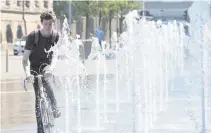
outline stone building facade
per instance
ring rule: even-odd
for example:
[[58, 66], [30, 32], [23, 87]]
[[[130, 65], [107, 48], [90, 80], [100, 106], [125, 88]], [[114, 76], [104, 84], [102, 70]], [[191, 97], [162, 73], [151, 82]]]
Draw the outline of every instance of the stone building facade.
[[[1, 0], [1, 26], [0, 33], [1, 35], [0, 42], [2, 46], [0, 47], [3, 48], [5, 44], [14, 42], [15, 41], [19, 38], [20, 38], [20, 32], [18, 36], [18, 32], [22, 31], [22, 36], [24, 36], [28, 34], [32, 31], [41, 26], [40, 21], [40, 13], [45, 10], [53, 10], [53, 0]], [[9, 36], [8, 38], [8, 32], [10, 32]]]

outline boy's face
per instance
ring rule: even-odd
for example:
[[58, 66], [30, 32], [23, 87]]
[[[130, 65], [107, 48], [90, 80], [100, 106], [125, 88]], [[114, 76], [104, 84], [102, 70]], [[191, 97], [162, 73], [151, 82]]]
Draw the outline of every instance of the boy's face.
[[53, 25], [54, 23], [52, 19], [46, 20], [45, 19], [42, 21], [43, 29], [46, 31], [51, 32], [53, 28]]

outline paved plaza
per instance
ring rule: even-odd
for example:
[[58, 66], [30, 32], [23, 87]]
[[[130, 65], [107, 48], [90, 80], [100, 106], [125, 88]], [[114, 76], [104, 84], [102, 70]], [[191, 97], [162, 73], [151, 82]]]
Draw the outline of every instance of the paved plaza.
[[[138, 107], [134, 111], [133, 96], [131, 91], [129, 96], [128, 91], [124, 85], [119, 85], [119, 102], [116, 104], [115, 77], [115, 61], [107, 61], [109, 71], [106, 76], [107, 81], [107, 89], [104, 91], [103, 79], [106, 77], [103, 74], [103, 65], [100, 66], [99, 71], [99, 82], [95, 82], [97, 81], [96, 72], [97, 61], [86, 61], [87, 74], [86, 79], [83, 85], [80, 85], [80, 107], [78, 105], [78, 100], [77, 96], [78, 88], [76, 81], [70, 86], [68, 93], [66, 88], [57, 87], [54, 91], [59, 102], [59, 106], [62, 112], [62, 117], [56, 120], [57, 133], [68, 133], [66, 132], [77, 133], [81, 132], [84, 133], [132, 133], [147, 133], [147, 131], [143, 131], [144, 123], [139, 123], [138, 118], [143, 119], [145, 118], [140, 118], [143, 111], [142, 107]], [[34, 108], [34, 93], [31, 85], [28, 83], [28, 91], [26, 92], [23, 87], [23, 79], [24, 75], [21, 64], [21, 57], [10, 56], [9, 73], [4, 72], [5, 68], [3, 63], [1, 70], [1, 133], [36, 133], [36, 124]], [[180, 86], [175, 86], [175, 89], [169, 89], [169, 99], [164, 104], [163, 110], [160, 110], [160, 105], [158, 100], [156, 106], [158, 114], [156, 118], [149, 127], [148, 133], [199, 133], [201, 129], [201, 105], [200, 92], [197, 88], [193, 89], [185, 89]], [[96, 99], [97, 97], [96, 91], [97, 83], [99, 87], [99, 102], [97, 107]], [[209, 130], [206, 131], [211, 133], [211, 119], [207, 120]], [[105, 91], [107, 97], [105, 105], [105, 101], [104, 97]], [[80, 108], [80, 119], [78, 119], [79, 114], [77, 110]], [[119, 110], [117, 111], [116, 105], [119, 105]], [[206, 111], [211, 112], [210, 107]], [[206, 118], [210, 118], [210, 112]], [[71, 75], [75, 75], [74, 70]], [[60, 64], [63, 71], [63, 65]], [[134, 115], [137, 120], [134, 120]], [[159, 100], [159, 96], [156, 96]], [[209, 101], [208, 105], [210, 105]]]

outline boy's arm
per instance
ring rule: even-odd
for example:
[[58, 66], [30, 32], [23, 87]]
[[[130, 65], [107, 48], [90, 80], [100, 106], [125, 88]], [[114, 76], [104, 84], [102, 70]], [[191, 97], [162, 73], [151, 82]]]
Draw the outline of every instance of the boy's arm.
[[25, 72], [26, 77], [29, 77], [31, 75], [30, 72], [30, 68], [29, 57], [31, 53], [31, 51], [29, 50], [25, 50], [23, 55], [22, 62], [23, 68]]
[[35, 35], [35, 32], [32, 32], [27, 36], [25, 48], [22, 60], [23, 69], [24, 69], [26, 76], [27, 77], [29, 77], [31, 75], [30, 72], [30, 68], [29, 57], [31, 53], [31, 51], [33, 47]]

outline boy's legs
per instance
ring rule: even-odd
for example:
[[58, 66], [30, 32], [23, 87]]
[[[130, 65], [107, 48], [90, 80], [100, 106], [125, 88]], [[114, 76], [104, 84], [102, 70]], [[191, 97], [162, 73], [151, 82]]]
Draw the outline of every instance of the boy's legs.
[[[37, 124], [37, 133], [44, 133], [43, 125], [42, 120], [41, 114], [40, 103], [40, 91], [38, 83], [38, 79], [36, 78], [34, 78], [34, 82], [33, 85], [35, 93], [35, 112]], [[30, 66], [31, 74], [35, 76], [39, 73], [39, 67], [34, 67]]]
[[40, 92], [38, 84], [38, 80], [37, 77], [34, 81], [33, 86], [34, 86], [35, 96], [35, 111], [37, 123], [37, 133], [44, 133], [43, 125], [42, 120], [41, 114], [40, 103]]
[[58, 109], [57, 103], [53, 90], [54, 86], [53, 88], [53, 76], [51, 74], [47, 74], [46, 76], [45, 71], [48, 69], [45, 69], [49, 67], [48, 66], [47, 64], [42, 64], [44, 65], [40, 65], [38, 70], [37, 68], [36, 70], [45, 77], [42, 78], [43, 87], [47, 90], [46, 91], [47, 95], [51, 102], [51, 106], [54, 114], [55, 119], [56, 118], [60, 117], [61, 114]]
[[43, 79], [43, 85], [46, 90], [48, 96], [51, 102], [51, 106], [54, 113], [54, 116], [55, 118], [60, 117], [61, 113], [59, 112], [57, 103], [53, 90], [52, 76], [46, 78], [45, 76]]

